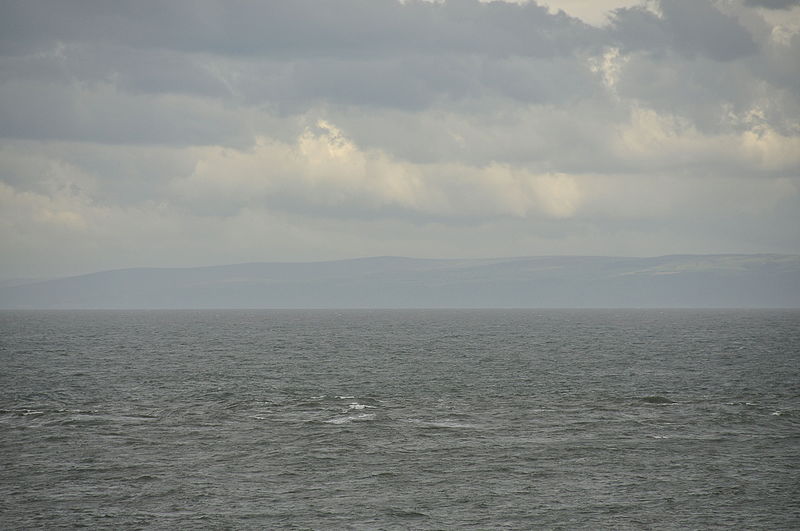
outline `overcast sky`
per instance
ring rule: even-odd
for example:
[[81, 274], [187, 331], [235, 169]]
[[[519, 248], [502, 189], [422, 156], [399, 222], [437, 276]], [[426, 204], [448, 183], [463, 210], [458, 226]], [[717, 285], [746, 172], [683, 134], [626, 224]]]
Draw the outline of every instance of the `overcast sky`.
[[185, 0], [131, 2], [6, 0], [0, 3], [0, 278], [63, 275], [134, 266], [187, 266], [259, 261], [319, 260], [366, 256], [473, 257], [569, 254], [648, 256], [677, 253], [800, 253], [800, 6], [793, 0], [570, 0], [531, 2], [348, 0], [233, 1]]

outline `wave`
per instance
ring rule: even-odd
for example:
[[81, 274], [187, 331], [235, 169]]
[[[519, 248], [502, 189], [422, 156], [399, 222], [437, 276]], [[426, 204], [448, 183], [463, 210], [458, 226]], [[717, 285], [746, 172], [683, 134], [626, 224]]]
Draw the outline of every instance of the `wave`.
[[329, 424], [347, 424], [353, 422], [361, 422], [375, 420], [376, 416], [375, 414], [363, 413], [363, 414], [340, 417], [337, 417], [324, 421], [324, 423]]
[[675, 404], [676, 402], [670, 399], [663, 396], [657, 395], [651, 395], [649, 396], [645, 396], [640, 398], [641, 401], [648, 404], [662, 405]]
[[478, 425], [458, 421], [451, 419], [433, 420], [413, 419], [409, 419], [405, 421], [423, 428], [432, 429], [475, 429], [479, 427]]
[[349, 404], [348, 405], [348, 409], [353, 410], [374, 409], [376, 409], [376, 406], [371, 406], [371, 405], [356, 403], [358, 402], [354, 402]]

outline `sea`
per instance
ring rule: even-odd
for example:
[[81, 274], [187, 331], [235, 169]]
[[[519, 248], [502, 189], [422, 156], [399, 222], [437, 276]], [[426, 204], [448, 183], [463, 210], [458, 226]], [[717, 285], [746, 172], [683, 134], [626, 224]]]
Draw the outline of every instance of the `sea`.
[[0, 311], [0, 529], [309, 529], [313, 530], [604, 529], [800, 529], [800, 310], [169, 310], [161, 311]]

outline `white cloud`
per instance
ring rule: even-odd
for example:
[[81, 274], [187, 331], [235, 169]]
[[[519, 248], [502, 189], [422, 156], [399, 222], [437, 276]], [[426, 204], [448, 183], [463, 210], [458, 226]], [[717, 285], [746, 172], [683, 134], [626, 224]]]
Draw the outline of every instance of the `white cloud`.
[[692, 123], [678, 116], [662, 114], [650, 109], [634, 108], [629, 123], [622, 126], [616, 136], [615, 151], [620, 159], [633, 162], [643, 169], [647, 167], [658, 170], [676, 170], [696, 168], [701, 176], [715, 167], [731, 167], [746, 172], [776, 171], [796, 175], [800, 168], [800, 137], [782, 135], [766, 126], [760, 126], [748, 129], [740, 133], [709, 135], [701, 133]]
[[331, 123], [321, 120], [307, 129], [292, 143], [284, 143], [261, 137], [251, 149], [213, 148], [196, 149], [198, 161], [192, 174], [174, 183], [174, 194], [203, 209], [216, 208], [229, 213], [245, 206], [265, 205], [269, 208], [304, 211], [310, 214], [317, 210], [326, 214], [347, 217], [422, 216], [438, 219], [484, 218], [498, 216], [528, 217], [532, 215], [568, 217], [576, 212], [581, 200], [579, 187], [570, 176], [562, 174], [536, 174], [522, 168], [496, 163], [483, 166], [473, 166], [457, 163], [435, 163], [417, 164], [397, 159], [377, 149], [365, 150], [358, 147]]
[[579, 18], [585, 22], [597, 26], [602, 26], [608, 22], [608, 13], [616, 9], [635, 6], [641, 4], [640, 0], [542, 0], [538, 3], [548, 6], [551, 11], [562, 10], [572, 16]]

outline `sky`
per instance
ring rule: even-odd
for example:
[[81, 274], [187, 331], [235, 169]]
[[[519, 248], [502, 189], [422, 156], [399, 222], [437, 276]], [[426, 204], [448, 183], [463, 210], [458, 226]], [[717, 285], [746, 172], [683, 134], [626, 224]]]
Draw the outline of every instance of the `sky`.
[[56, 0], [4, 0], [0, 5], [0, 278], [61, 276], [128, 267], [179, 267], [261, 261], [309, 261], [385, 255], [442, 258], [572, 255], [651, 256], [688, 253], [800, 253], [800, 0], [554, 0], [509, 2], [393, 0], [188, 0], [123, 2]]

